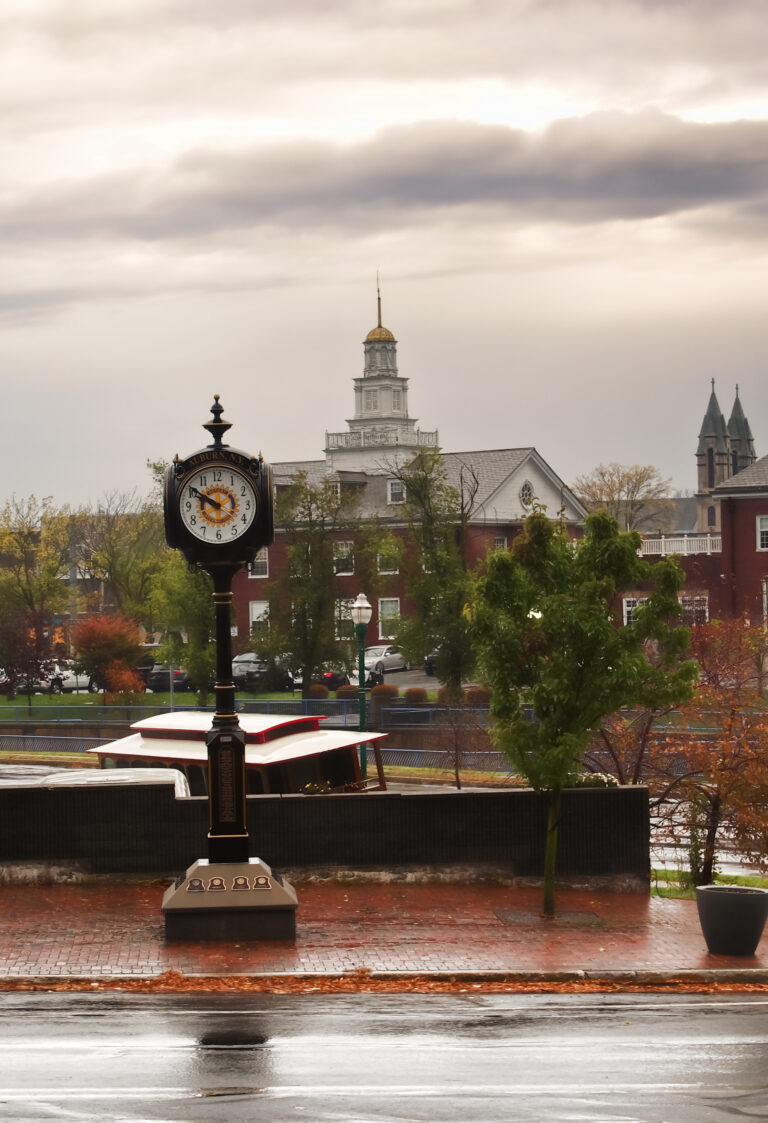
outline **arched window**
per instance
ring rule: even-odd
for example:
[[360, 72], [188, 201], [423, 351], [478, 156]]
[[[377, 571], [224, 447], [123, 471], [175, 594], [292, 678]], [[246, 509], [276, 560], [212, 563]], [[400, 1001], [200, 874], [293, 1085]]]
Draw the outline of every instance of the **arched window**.
[[709, 527], [714, 527], [716, 524], [716, 510], [714, 506], [709, 506], [707, 510], [707, 523]]

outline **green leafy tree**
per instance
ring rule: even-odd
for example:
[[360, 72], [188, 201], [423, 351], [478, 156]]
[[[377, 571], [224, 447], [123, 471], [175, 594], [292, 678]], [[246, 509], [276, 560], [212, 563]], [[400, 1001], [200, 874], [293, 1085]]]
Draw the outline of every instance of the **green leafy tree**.
[[187, 670], [200, 705], [206, 705], [216, 662], [215, 639], [215, 615], [210, 577], [201, 569], [189, 566], [179, 551], [166, 551], [151, 582], [150, 605], [154, 619], [167, 637], [159, 650], [160, 658], [171, 665], [182, 666]]
[[467, 553], [467, 535], [478, 487], [477, 476], [468, 465], [460, 469], [457, 487], [449, 483], [444, 462], [438, 450], [425, 449], [403, 467], [389, 466], [390, 473], [403, 482], [405, 495], [404, 513], [407, 520], [412, 547], [405, 560], [406, 590], [410, 606], [409, 614], [400, 624], [396, 635], [410, 663], [418, 663], [431, 651], [436, 651], [436, 674], [445, 685], [449, 702], [458, 705], [462, 692], [462, 686], [473, 670], [473, 653], [466, 609], [471, 597], [472, 586]]
[[152, 580], [167, 550], [164, 534], [162, 509], [154, 499], [149, 501], [133, 493], [115, 491], [104, 496], [95, 510], [78, 512], [76, 517], [77, 561], [82, 573], [99, 583], [101, 607], [114, 607], [121, 614], [140, 621], [148, 630], [153, 630], [150, 594]]
[[12, 498], [0, 508], [0, 584], [4, 596], [25, 607], [35, 617], [45, 622], [55, 613], [71, 607], [72, 593], [65, 583], [73, 561], [73, 527], [69, 508], [56, 508], [49, 497], [38, 500], [34, 495], [23, 499]]
[[376, 553], [393, 553], [393, 542], [378, 526], [359, 517], [356, 502], [327, 481], [312, 485], [304, 472], [298, 472], [288, 487], [277, 494], [275, 520], [285, 544], [286, 562], [277, 579], [275, 596], [270, 604], [268, 627], [265, 621], [254, 637], [255, 646], [267, 656], [290, 654], [293, 670], [301, 672], [304, 692], [307, 696], [313, 678], [325, 662], [351, 668], [353, 660], [353, 634], [350, 622], [340, 620], [336, 576], [340, 542], [352, 541], [354, 550], [354, 572], [360, 583], [370, 593], [374, 590]]
[[[697, 670], [695, 662], [683, 659], [690, 641], [690, 630], [678, 624], [681, 610], [676, 596], [684, 580], [680, 566], [671, 558], [652, 566], [637, 555], [641, 537], [635, 532], [619, 532], [616, 520], [603, 512], [587, 517], [584, 539], [572, 541], [562, 528], [537, 511], [527, 519], [523, 534], [515, 540], [510, 551], [489, 554], [487, 573], [477, 581], [472, 626], [483, 680], [491, 689], [491, 712], [497, 744], [535, 789], [546, 792], [548, 809], [544, 873], [544, 915], [553, 916], [558, 827], [561, 815], [561, 794], [580, 765], [600, 720], [626, 706], [661, 706], [690, 697]], [[618, 626], [613, 606], [622, 590], [648, 585], [648, 599], [626, 626]]]

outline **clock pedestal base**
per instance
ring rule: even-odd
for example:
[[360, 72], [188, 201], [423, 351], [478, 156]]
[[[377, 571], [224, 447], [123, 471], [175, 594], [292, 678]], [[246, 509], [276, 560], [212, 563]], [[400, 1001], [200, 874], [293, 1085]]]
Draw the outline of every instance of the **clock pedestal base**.
[[251, 858], [245, 862], [211, 862], [206, 859], [197, 859], [187, 870], [185, 875], [167, 889], [161, 907], [165, 917], [165, 936], [168, 941], [234, 940], [243, 941], [274, 940], [295, 941], [295, 918], [298, 901], [294, 888], [259, 858]]

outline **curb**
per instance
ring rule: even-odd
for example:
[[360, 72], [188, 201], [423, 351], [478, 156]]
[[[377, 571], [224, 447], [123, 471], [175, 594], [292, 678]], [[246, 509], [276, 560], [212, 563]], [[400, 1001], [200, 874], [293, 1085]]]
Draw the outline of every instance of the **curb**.
[[96, 988], [156, 992], [222, 990], [264, 992], [290, 985], [298, 993], [314, 990], [364, 993], [367, 989], [397, 991], [395, 984], [402, 983], [411, 993], [433, 989], [452, 990], [464, 986], [535, 990], [566, 989], [570, 986], [576, 991], [608, 991], [633, 990], [690, 991], [702, 988], [768, 990], [768, 971], [761, 969], [745, 969], [655, 971], [580, 971], [542, 972], [532, 971], [434, 972], [371, 971], [364, 969], [333, 973], [303, 972], [261, 972], [243, 973], [226, 972], [184, 973], [170, 969], [157, 974], [131, 975], [106, 974], [101, 976], [19, 975], [0, 977], [0, 992], [32, 989], [91, 991]]

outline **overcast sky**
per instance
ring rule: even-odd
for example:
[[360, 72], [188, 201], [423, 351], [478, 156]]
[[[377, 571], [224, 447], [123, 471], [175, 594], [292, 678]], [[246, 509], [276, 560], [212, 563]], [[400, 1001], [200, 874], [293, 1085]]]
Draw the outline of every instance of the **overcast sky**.
[[1, 499], [34, 493], [77, 505], [115, 489], [148, 488], [145, 461], [190, 452], [209, 441], [201, 427], [216, 391], [233, 426], [231, 443], [274, 460], [322, 458], [325, 430], [344, 430], [353, 408], [352, 379], [362, 373], [362, 340], [376, 321], [376, 272], [380, 271], [385, 325], [397, 336], [400, 373], [410, 379], [410, 410], [425, 430], [437, 428], [445, 451], [534, 445], [566, 483], [602, 462], [653, 464], [680, 489], [696, 490], [695, 449], [713, 378], [727, 420], [737, 382], [759, 455], [768, 453], [768, 14], [763, 0], [133, 0], [0, 0], [0, 357], [4, 437]]

